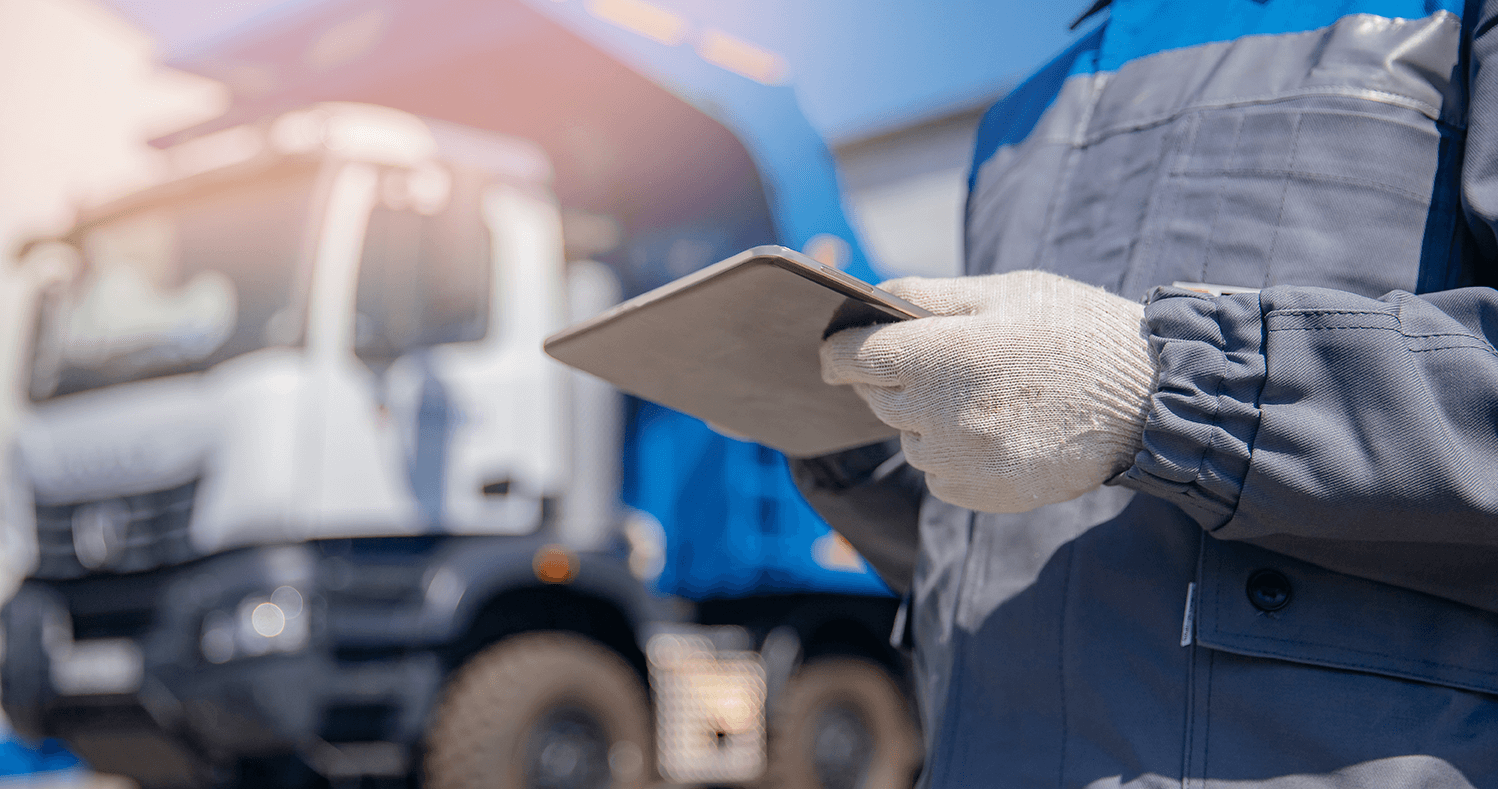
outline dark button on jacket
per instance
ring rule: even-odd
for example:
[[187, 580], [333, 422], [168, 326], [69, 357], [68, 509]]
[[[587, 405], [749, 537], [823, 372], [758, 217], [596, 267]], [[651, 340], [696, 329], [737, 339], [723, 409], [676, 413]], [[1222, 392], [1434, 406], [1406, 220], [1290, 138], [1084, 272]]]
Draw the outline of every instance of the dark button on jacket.
[[1289, 603], [1291, 596], [1291, 587], [1287, 578], [1277, 570], [1263, 569], [1255, 572], [1249, 577], [1246, 588], [1248, 598], [1255, 607], [1264, 612], [1275, 612], [1283, 608]]

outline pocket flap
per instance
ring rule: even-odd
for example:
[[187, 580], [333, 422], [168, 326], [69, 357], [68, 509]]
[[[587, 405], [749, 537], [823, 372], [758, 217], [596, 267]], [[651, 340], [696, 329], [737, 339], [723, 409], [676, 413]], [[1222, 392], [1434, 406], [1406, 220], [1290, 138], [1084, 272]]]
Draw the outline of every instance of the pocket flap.
[[1259, 547], [1209, 537], [1205, 540], [1195, 639], [1205, 646], [1247, 656], [1263, 657], [1390, 676], [1498, 695], [1498, 614], [1407, 589], [1334, 572]]

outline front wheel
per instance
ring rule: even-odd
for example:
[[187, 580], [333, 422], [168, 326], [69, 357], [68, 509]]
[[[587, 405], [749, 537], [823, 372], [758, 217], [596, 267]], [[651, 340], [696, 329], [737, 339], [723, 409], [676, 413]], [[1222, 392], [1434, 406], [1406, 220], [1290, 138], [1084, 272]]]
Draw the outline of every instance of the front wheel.
[[816, 659], [800, 667], [787, 684], [776, 704], [770, 730], [769, 762], [765, 785], [778, 789], [911, 789], [921, 762], [921, 739], [904, 694], [885, 668], [862, 658], [839, 656]]
[[453, 674], [428, 729], [424, 766], [429, 789], [632, 789], [647, 785], [651, 752], [650, 721], [644, 688], [636, 672], [615, 653], [590, 639], [572, 633], [542, 632], [509, 637], [476, 654]]

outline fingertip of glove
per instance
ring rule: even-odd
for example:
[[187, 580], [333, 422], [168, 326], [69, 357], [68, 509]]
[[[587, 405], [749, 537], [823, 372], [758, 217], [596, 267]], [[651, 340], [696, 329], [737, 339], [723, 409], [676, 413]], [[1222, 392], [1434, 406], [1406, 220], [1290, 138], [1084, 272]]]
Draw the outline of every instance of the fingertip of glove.
[[878, 326], [850, 328], [836, 333], [823, 340], [819, 348], [819, 352], [822, 378], [825, 383], [836, 385], [857, 382], [862, 379], [850, 375], [854, 369], [861, 349], [868, 337]]
[[819, 350], [822, 378], [825, 383], [836, 385], [858, 383], [880, 385], [892, 383], [895, 377], [894, 354], [883, 352], [897, 343], [883, 342], [900, 324], [887, 324], [847, 329], [832, 335], [822, 342]]

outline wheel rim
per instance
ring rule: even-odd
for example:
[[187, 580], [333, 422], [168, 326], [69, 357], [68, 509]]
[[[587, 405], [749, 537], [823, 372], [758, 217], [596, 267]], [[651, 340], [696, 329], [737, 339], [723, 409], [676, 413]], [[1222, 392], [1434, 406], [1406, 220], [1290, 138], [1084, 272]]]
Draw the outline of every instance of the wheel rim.
[[611, 781], [609, 761], [609, 739], [603, 727], [589, 711], [575, 707], [553, 709], [531, 726], [525, 753], [526, 786], [530, 789], [605, 789]]
[[813, 734], [813, 765], [823, 789], [857, 789], [864, 781], [873, 753], [873, 737], [863, 719], [855, 709], [841, 704], [825, 707], [817, 717]]

